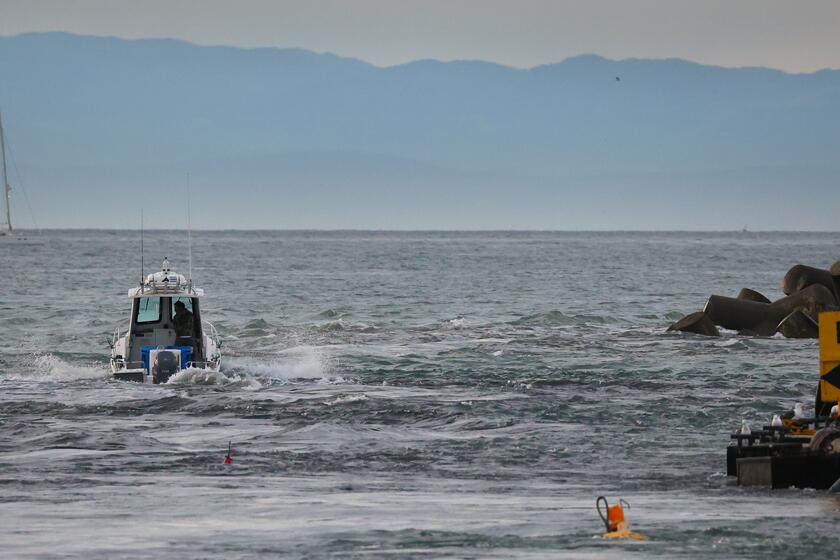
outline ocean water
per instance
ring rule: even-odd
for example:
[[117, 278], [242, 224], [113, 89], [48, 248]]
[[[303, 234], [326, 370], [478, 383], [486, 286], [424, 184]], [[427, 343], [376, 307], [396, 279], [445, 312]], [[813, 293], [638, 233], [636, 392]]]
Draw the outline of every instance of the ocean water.
[[[783, 274], [795, 263], [827, 267], [839, 257], [840, 234], [782, 233], [525, 233], [201, 232], [194, 234], [193, 278], [207, 292], [202, 317], [215, 323], [224, 340], [222, 373], [211, 375], [186, 370], [164, 385], [149, 386], [109, 380], [106, 339], [129, 318], [126, 292], [140, 278], [139, 241], [136, 231], [48, 232], [48, 242], [38, 245], [0, 244], [0, 556], [11, 558], [698, 558], [833, 557], [840, 502], [820, 491], [741, 489], [725, 476], [725, 446], [743, 418], [756, 428], [798, 401], [811, 408], [818, 370], [816, 341], [741, 337], [728, 331], [719, 339], [663, 332], [673, 320], [702, 307], [710, 293], [731, 295], [748, 286], [777, 299]], [[628, 520], [649, 542], [604, 542], [594, 504], [598, 495], [630, 501]], [[184, 232], [151, 232], [145, 237], [147, 273], [166, 255], [180, 272], [188, 269]], [[230, 440], [235, 464], [221, 464]]]

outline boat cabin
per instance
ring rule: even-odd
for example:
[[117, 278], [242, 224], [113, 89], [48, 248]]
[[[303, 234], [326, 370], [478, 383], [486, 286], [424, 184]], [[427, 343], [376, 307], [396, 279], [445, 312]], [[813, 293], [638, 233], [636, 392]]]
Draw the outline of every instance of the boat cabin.
[[173, 295], [168, 296], [160, 295], [139, 295], [133, 298], [129, 336], [129, 362], [143, 362], [142, 368], [149, 370], [149, 355], [152, 350], [161, 348], [170, 349], [179, 349], [181, 353], [181, 369], [186, 368], [190, 362], [204, 362], [199, 304], [199, 296], [190, 295]]

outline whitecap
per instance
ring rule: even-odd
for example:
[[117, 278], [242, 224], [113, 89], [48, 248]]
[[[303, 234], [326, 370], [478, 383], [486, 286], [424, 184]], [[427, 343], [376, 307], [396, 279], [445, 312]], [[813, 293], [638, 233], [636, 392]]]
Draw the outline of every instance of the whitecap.
[[345, 404], [349, 403], [365, 401], [369, 400], [368, 396], [363, 393], [358, 394], [342, 395], [330, 400], [324, 401], [324, 404], [328, 406], [333, 406], [339, 404]]
[[194, 368], [189, 368], [179, 371], [170, 377], [166, 383], [170, 385], [225, 385], [242, 379], [238, 376], [228, 377], [224, 374], [220, 372], [215, 372], [207, 370]]
[[277, 381], [286, 382], [298, 380], [310, 380], [331, 383], [342, 383], [347, 381], [343, 378], [333, 374], [334, 362], [323, 349], [311, 346], [298, 346], [279, 352], [273, 357], [266, 360], [255, 358], [231, 357], [223, 360], [223, 370], [227, 373], [243, 376], [250, 376], [270, 381]]
[[35, 355], [34, 364], [34, 370], [8, 374], [4, 376], [6, 379], [21, 380], [54, 381], [70, 381], [84, 379], [108, 378], [109, 372], [103, 365], [92, 364], [86, 365], [79, 365], [71, 364], [52, 354]]
[[466, 325], [465, 319], [462, 317], [458, 317], [444, 321], [444, 329], [454, 330], [463, 329]]

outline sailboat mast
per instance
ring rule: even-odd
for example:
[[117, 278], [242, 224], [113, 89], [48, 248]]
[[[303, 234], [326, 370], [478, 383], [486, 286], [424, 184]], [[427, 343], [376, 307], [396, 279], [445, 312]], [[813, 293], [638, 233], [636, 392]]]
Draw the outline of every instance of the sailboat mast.
[[0, 154], [2, 154], [2, 160], [3, 176], [2, 176], [4, 191], [6, 216], [6, 220], [8, 231], [12, 232], [12, 225], [10, 216], [11, 188], [8, 183], [7, 172], [7, 165], [5, 151], [5, 141], [4, 132], [2, 124], [2, 115], [0, 112]]

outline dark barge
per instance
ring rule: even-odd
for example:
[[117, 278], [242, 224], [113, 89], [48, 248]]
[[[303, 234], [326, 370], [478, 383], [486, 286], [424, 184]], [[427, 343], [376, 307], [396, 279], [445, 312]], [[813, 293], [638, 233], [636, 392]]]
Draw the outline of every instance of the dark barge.
[[837, 414], [840, 400], [840, 311], [828, 311], [819, 314], [820, 375], [815, 402], [815, 415], [809, 418], [802, 417], [801, 410], [789, 411], [757, 431], [751, 431], [744, 425], [739, 432], [731, 434], [731, 443], [726, 450], [727, 475], [737, 477], [738, 485], [777, 488], [803, 488], [830, 489], [836, 484], [840, 491], [840, 419]]

